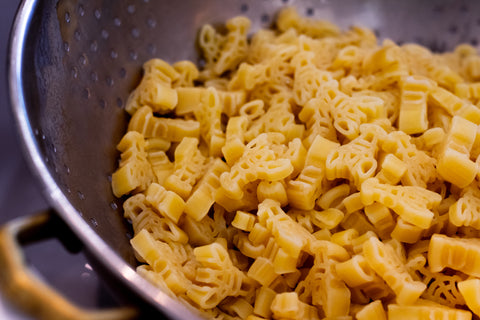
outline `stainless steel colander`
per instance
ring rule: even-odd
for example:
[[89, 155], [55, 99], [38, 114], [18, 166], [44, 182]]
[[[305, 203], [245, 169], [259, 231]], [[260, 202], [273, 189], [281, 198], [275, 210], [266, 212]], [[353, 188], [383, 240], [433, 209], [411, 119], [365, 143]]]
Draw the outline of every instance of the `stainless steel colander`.
[[[356, 0], [176, 0], [25, 0], [19, 9], [12, 32], [9, 65], [10, 95], [16, 122], [23, 141], [26, 156], [44, 188], [46, 195], [57, 214], [82, 242], [86, 250], [122, 287], [168, 317], [192, 319], [194, 315], [186, 307], [147, 283], [134, 272], [136, 261], [129, 243], [131, 229], [122, 217], [121, 202], [112, 195], [109, 178], [115, 169], [118, 156], [115, 146], [125, 131], [127, 116], [123, 108], [129, 93], [139, 81], [142, 63], [153, 57], [159, 57], [170, 62], [187, 59], [199, 62], [195, 42], [198, 28], [205, 23], [217, 25], [236, 15], [242, 14], [251, 18], [253, 31], [271, 25], [279, 8], [288, 5], [296, 6], [304, 15], [327, 19], [344, 28], [354, 25], [361, 25], [374, 29], [380, 39], [388, 37], [398, 42], [417, 42], [437, 51], [453, 49], [455, 45], [466, 42], [477, 46], [480, 30], [480, 1]], [[7, 225], [13, 237], [33, 226], [31, 221]], [[33, 220], [36, 227], [49, 220], [47, 215]]]

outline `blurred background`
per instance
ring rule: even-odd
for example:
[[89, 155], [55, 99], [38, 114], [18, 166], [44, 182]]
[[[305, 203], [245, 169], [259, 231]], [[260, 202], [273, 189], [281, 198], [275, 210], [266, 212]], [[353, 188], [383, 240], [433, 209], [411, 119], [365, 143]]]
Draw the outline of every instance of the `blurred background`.
[[[48, 205], [43, 196], [39, 184], [24, 160], [19, 138], [14, 124], [9, 102], [7, 76], [8, 54], [8, 45], [9, 35], [16, 11], [21, 0], [0, 0], [0, 7], [0, 148], [0, 224], [3, 224], [17, 217], [34, 214], [46, 209]], [[24, 247], [27, 262], [31, 270], [78, 305], [87, 308], [95, 308], [112, 305], [114, 301], [109, 294], [82, 254], [70, 254], [62, 246], [59, 241], [52, 239]], [[0, 291], [0, 319], [11, 320], [20, 320], [33, 319], [11, 304]]]

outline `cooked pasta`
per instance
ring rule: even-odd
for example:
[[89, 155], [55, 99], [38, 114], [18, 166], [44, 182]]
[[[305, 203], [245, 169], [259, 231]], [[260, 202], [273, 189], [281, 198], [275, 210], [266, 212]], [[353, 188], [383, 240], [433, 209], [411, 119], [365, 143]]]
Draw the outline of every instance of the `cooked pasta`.
[[398, 45], [388, 39], [379, 44], [372, 30], [356, 26], [344, 32], [329, 22], [302, 17], [292, 8], [285, 8], [279, 13], [275, 30], [260, 30], [248, 38], [250, 21], [243, 16], [228, 20], [223, 34], [208, 24], [199, 31], [199, 45], [206, 63], [201, 69], [188, 60], [170, 64], [158, 58], [144, 63], [144, 77], [130, 96], [125, 109], [132, 115], [127, 132], [117, 147], [121, 154], [119, 169], [111, 176], [114, 195], [125, 198], [123, 215], [133, 224], [134, 236], [131, 242], [140, 263], [138, 272], [165, 292], [195, 307], [208, 319], [471, 319], [473, 314], [480, 317], [480, 169], [480, 58], [473, 47], [461, 45], [451, 53], [438, 54], [416, 44]]

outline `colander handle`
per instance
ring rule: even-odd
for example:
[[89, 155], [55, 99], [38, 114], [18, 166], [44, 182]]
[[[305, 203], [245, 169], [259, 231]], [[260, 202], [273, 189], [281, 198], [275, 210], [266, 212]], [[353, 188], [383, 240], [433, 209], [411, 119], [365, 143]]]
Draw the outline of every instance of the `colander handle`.
[[113, 309], [95, 310], [86, 310], [75, 305], [33, 274], [26, 265], [24, 255], [22, 251], [22, 244], [50, 237], [59, 228], [52, 228], [52, 224], [56, 218], [52, 211], [46, 211], [39, 214], [15, 219], [0, 227], [0, 286], [7, 297], [19, 307], [39, 319], [87, 319], [120, 320], [137, 318], [137, 313], [133, 308], [125, 307]]

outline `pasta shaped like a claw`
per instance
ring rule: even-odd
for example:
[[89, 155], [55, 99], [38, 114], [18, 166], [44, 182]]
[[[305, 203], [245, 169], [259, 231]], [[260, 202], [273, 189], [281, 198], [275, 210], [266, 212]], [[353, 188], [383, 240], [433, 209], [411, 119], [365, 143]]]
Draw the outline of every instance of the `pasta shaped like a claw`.
[[136, 191], [142, 191], [146, 189], [150, 183], [154, 182], [156, 178], [151, 165], [147, 158], [147, 154], [145, 150], [145, 141], [143, 136], [136, 132], [128, 132], [122, 139], [116, 148], [122, 152], [119, 168], [116, 172], [112, 174], [112, 187], [114, 195], [118, 197]]
[[364, 243], [363, 250], [365, 257], [368, 263], [385, 281], [396, 294], [396, 301], [401, 305], [408, 305], [414, 303], [420, 296], [426, 288], [425, 284], [421, 282], [413, 280], [405, 266], [392, 247], [381, 242], [376, 238], [372, 237]]
[[362, 184], [361, 193], [361, 198], [364, 205], [368, 205], [372, 204], [376, 201], [391, 209], [406, 221], [424, 229], [428, 228], [431, 224], [434, 216], [433, 212], [429, 210], [439, 205], [442, 198], [439, 194], [416, 186], [394, 186], [380, 183], [377, 178], [369, 178]]

